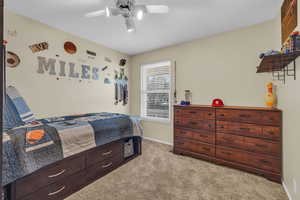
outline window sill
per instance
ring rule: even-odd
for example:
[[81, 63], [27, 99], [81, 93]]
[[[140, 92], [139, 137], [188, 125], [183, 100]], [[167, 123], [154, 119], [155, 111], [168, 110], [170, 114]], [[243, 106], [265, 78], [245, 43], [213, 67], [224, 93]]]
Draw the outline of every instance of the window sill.
[[171, 120], [169, 119], [159, 119], [153, 118], [141, 117], [141, 120], [144, 121], [149, 122], [153, 122], [165, 124], [170, 124]]

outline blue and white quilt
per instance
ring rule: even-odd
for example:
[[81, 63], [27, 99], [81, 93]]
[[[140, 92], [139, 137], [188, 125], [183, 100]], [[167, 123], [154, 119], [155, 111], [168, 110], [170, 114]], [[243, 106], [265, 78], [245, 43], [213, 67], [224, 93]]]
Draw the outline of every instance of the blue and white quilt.
[[6, 185], [16, 180], [32, 173], [41, 168], [65, 158], [87, 150], [119, 139], [142, 135], [142, 130], [139, 119], [131, 117], [127, 115], [111, 113], [91, 113], [82, 115], [58, 117], [32, 121], [23, 125], [6, 131], [3, 137], [3, 178], [2, 185]]

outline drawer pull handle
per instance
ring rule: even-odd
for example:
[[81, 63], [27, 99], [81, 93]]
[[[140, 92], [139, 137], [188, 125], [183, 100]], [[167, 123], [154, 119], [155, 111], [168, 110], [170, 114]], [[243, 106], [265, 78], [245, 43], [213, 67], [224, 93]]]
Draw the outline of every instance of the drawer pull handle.
[[177, 142], [174, 144], [179, 145], [184, 145], [184, 142]]
[[272, 135], [276, 134], [272, 131], [267, 132], [271, 135]]
[[233, 155], [231, 153], [227, 152], [221, 152], [224, 154], [229, 155]]
[[225, 127], [223, 125], [219, 127], [223, 129]]
[[112, 166], [112, 162], [106, 165], [103, 165], [102, 168], [104, 169], [109, 167]]
[[268, 165], [273, 164], [269, 161], [265, 160], [260, 160], [260, 162], [266, 164], [270, 164]]
[[220, 114], [221, 118], [222, 117], [226, 116], [224, 114]]
[[190, 122], [191, 125], [197, 125], [199, 123], [195, 122]]
[[67, 171], [65, 169], [63, 170], [62, 171], [58, 173], [53, 175], [49, 175], [48, 178], [54, 178], [59, 176], [65, 173]]
[[213, 115], [211, 114], [213, 113], [208, 113], [209, 116]]
[[257, 144], [255, 145], [258, 147], [263, 148], [267, 148], [267, 145]]
[[250, 131], [250, 128], [240, 128], [240, 130], [246, 131]]
[[112, 152], [112, 150], [104, 153], [101, 154], [104, 156], [110, 155]]
[[208, 137], [207, 135], [199, 135], [199, 137], [205, 138], [209, 138]]
[[183, 131], [179, 132], [182, 134], [187, 134], [187, 132]]
[[197, 112], [193, 111], [188, 112], [191, 114], [197, 114]]
[[52, 196], [57, 194], [63, 191], [66, 187], [64, 186], [62, 187], [58, 190], [54, 192], [48, 194], [48, 196]]
[[210, 151], [210, 148], [206, 147], [202, 147], [202, 149], [206, 151]]
[[251, 115], [242, 114], [238, 116], [241, 116], [239, 117], [247, 118], [251, 117]]

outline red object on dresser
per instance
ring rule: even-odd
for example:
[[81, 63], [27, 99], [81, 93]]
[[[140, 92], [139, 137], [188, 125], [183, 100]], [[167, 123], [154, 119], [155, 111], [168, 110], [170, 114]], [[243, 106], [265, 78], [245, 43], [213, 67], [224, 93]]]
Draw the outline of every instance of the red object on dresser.
[[218, 107], [194, 105], [187, 106], [174, 106], [174, 153], [193, 157], [209, 161], [218, 164], [224, 165], [246, 171], [260, 175], [272, 181], [281, 182], [282, 166], [282, 136], [281, 132], [282, 126], [282, 112], [277, 109], [246, 107], [238, 107], [230, 106]]
[[214, 107], [223, 107], [224, 105], [223, 101], [220, 99], [214, 99], [212, 105]]

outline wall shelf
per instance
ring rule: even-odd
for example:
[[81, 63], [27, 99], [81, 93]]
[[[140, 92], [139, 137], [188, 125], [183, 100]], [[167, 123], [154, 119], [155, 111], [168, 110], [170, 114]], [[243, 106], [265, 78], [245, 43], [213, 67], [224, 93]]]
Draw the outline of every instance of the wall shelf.
[[[275, 80], [279, 80], [284, 82], [285, 84], [286, 76], [293, 76], [295, 81], [296, 79], [296, 60], [300, 55], [300, 51], [296, 51], [296, 52], [285, 54], [281, 54], [266, 56], [263, 58], [260, 64], [257, 68], [257, 73], [263, 73], [272, 72], [273, 78]], [[291, 63], [293, 63], [293, 66], [290, 66]]]

